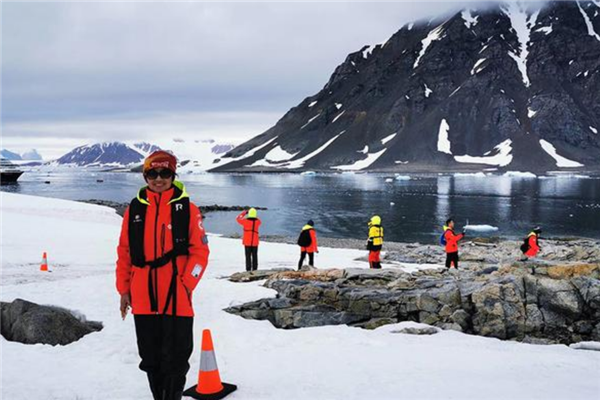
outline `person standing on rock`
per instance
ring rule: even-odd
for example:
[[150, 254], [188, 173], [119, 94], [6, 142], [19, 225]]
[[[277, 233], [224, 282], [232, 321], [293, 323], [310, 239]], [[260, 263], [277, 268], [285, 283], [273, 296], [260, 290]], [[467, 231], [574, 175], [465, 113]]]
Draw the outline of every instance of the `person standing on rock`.
[[245, 210], [237, 216], [236, 220], [243, 228], [243, 236], [242, 240], [245, 250], [246, 271], [255, 271], [258, 267], [258, 260], [259, 230], [262, 221], [257, 216], [257, 212], [255, 208], [250, 208], [249, 210]]
[[189, 358], [193, 349], [193, 317], [192, 294], [208, 265], [209, 249], [200, 211], [190, 200], [184, 185], [175, 179], [177, 159], [166, 151], [155, 151], [143, 163], [143, 175], [147, 185], [141, 189], [125, 211], [117, 250], [118, 258], [116, 264], [116, 288], [121, 297], [120, 304], [121, 315], [124, 320], [130, 307], [134, 318], [138, 349], [141, 360], [139, 368], [146, 372], [154, 400], [181, 400], [189, 365]]
[[536, 257], [541, 249], [539, 245], [539, 236], [542, 232], [542, 229], [538, 226], [532, 230], [524, 240], [524, 242], [521, 246], [521, 250], [524, 254], [524, 258], [520, 261], [527, 261], [528, 259]]
[[379, 215], [374, 215], [368, 224], [369, 228], [368, 238], [367, 243], [367, 248], [369, 251], [369, 264], [370, 268], [375, 269], [381, 269], [380, 254], [382, 247], [383, 243], [384, 231], [381, 225], [381, 219]]
[[446, 221], [444, 228], [443, 226], [444, 232], [443, 237], [445, 244], [446, 259], [445, 266], [448, 271], [453, 264], [455, 269], [458, 269], [459, 258], [458, 249], [458, 242], [465, 237], [465, 231], [458, 235], [454, 233], [454, 228], [455, 224], [454, 220], [451, 218]]
[[314, 224], [313, 220], [309, 220], [302, 230], [298, 239], [298, 244], [301, 249], [301, 254], [300, 259], [298, 265], [298, 270], [300, 270], [304, 262], [305, 258], [308, 254], [309, 261], [309, 265], [314, 268], [314, 253], [318, 253], [317, 237], [316, 232], [314, 228]]

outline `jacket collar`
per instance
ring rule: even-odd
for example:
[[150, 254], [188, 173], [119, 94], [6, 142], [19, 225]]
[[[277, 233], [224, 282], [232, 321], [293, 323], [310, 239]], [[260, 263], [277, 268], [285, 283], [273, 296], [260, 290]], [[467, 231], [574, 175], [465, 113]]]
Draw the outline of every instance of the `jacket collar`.
[[138, 192], [137, 196], [137, 200], [141, 203], [145, 205], [149, 205], [152, 203], [157, 204], [159, 197], [162, 204], [163, 203], [170, 204], [173, 202], [189, 197], [184, 184], [179, 181], [174, 181], [172, 187], [164, 192], [160, 195], [149, 190], [147, 186], [142, 187]]

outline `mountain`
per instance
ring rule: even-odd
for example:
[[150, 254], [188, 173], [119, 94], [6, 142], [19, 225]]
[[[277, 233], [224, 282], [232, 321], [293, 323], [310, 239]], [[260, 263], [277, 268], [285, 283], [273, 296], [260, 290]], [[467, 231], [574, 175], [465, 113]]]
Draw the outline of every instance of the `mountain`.
[[335, 70], [322, 90], [288, 111], [272, 128], [228, 152], [214, 171], [316, 170], [327, 171], [361, 170], [382, 171], [445, 171], [490, 169], [540, 171], [574, 168], [600, 169], [600, 16], [600, 2], [566, 2], [526, 5], [522, 3], [495, 4], [482, 9], [466, 9], [443, 19], [406, 24], [385, 43], [365, 47], [349, 56]]
[[65, 165], [63, 164], [91, 167], [123, 167], [142, 162], [145, 156], [140, 149], [121, 142], [105, 142], [77, 147], [55, 161], [56, 164]]
[[131, 143], [117, 142], [108, 142], [86, 145], [77, 147], [53, 162], [53, 164], [64, 165], [71, 165], [83, 167], [129, 167], [141, 164], [146, 157], [154, 151], [163, 149], [172, 153], [177, 157], [179, 163], [182, 167], [181, 172], [197, 172], [204, 171], [213, 165], [213, 162], [226, 152], [234, 148], [235, 144], [211, 140], [187, 140], [176, 138], [174, 139], [160, 140], [156, 143], [140, 142]]
[[153, 144], [145, 142], [138, 142], [133, 144], [133, 147], [140, 152], [145, 156], [146, 156], [150, 154], [155, 151], [161, 150], [161, 148]]
[[17, 160], [22, 160], [21, 156], [18, 154], [5, 149], [1, 149], [3, 150], [0, 150], [0, 158], [10, 160], [12, 161]]
[[178, 160], [181, 165], [179, 172], [184, 173], [202, 172], [212, 167], [219, 162], [221, 156], [235, 147], [235, 143], [217, 141], [213, 139], [195, 140], [191, 140], [179, 138], [175, 138], [165, 141], [158, 141], [157, 143], [162, 148], [170, 151], [177, 156]]
[[43, 159], [36, 149], [31, 149], [26, 152], [22, 154], [21, 155], [22, 160], [40, 161]]

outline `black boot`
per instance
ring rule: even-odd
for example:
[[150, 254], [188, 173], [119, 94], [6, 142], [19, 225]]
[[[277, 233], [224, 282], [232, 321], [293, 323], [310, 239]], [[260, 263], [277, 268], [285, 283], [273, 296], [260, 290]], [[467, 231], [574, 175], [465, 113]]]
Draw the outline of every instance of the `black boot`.
[[149, 383], [152, 394], [154, 400], [163, 400], [163, 393], [164, 375], [159, 373], [147, 373]]
[[161, 400], [181, 400], [184, 388], [186, 378], [183, 376], [169, 376], [165, 378], [164, 387], [164, 396]]

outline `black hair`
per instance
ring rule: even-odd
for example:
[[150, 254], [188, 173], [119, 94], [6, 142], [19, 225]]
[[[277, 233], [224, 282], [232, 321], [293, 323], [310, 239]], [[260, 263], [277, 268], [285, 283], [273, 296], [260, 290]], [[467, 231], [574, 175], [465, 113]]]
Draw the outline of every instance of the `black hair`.
[[447, 226], [451, 223], [449, 222], [454, 222], [454, 219], [453, 218], [449, 218], [446, 222], [445, 225]]

